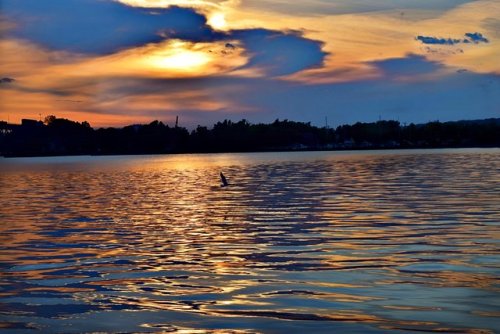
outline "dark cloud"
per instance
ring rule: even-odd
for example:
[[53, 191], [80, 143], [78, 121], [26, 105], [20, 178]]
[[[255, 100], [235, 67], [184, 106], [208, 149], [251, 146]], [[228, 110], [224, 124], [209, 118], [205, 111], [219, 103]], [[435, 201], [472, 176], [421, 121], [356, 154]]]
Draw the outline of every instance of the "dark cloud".
[[11, 83], [15, 81], [15, 79], [7, 77], [2, 78], [0, 80], [0, 84]]
[[489, 43], [489, 40], [480, 33], [477, 32], [473, 33], [464, 33], [465, 38], [461, 39], [445, 38], [429, 36], [424, 36], [420, 35], [415, 38], [418, 40], [424, 44], [452, 45], [464, 43], [465, 44], [472, 43], [476, 44], [481, 43]]
[[292, 31], [286, 32], [274, 31], [263, 29], [252, 29], [250, 30], [240, 30], [231, 32], [231, 36], [241, 41], [244, 45], [250, 57], [250, 61], [245, 67], [249, 67], [258, 66], [266, 69], [266, 72], [272, 75], [284, 75], [293, 73], [303, 69], [322, 65], [326, 53], [322, 51], [322, 42], [312, 40], [305, 38], [298, 32]]
[[411, 54], [403, 58], [396, 58], [384, 60], [383, 61], [371, 62], [370, 64], [374, 65], [381, 70], [382, 70], [385, 75], [392, 77], [412, 76], [417, 75], [433, 73], [442, 68], [441, 64], [427, 60], [424, 56]]
[[466, 33], [465, 36], [469, 38], [467, 39], [469, 40], [476, 44], [481, 42], [488, 43], [489, 43], [489, 40], [482, 35], [481, 33], [476, 32], [474, 33]]
[[192, 9], [176, 7], [171, 7], [164, 9], [147, 10], [129, 7], [113, 1], [89, 0], [52, 0], [48, 1], [32, 0], [2, 0], [2, 12], [15, 23], [15, 28], [8, 33], [13, 37], [27, 39], [53, 49], [60, 49], [77, 52], [102, 54], [111, 53], [121, 49], [160, 41], [166, 38], [177, 38], [195, 41], [204, 41], [216, 39], [219, 34], [211, 29], [207, 24], [206, 18]]
[[428, 36], [420, 36], [420, 35], [415, 38], [420, 41], [424, 44], [433, 44], [448, 45], [452, 45], [457, 44], [462, 42], [462, 40], [458, 39], [444, 38], [440, 38]]
[[207, 23], [206, 17], [192, 9], [172, 6], [166, 9], [146, 9], [129, 7], [114, 1], [88, 0], [52, 0], [48, 1], [32, 0], [3, 0], [2, 9], [17, 25], [10, 33], [12, 37], [27, 39], [49, 48], [83, 53], [106, 54], [127, 48], [174, 38], [195, 42], [210, 41], [225, 42], [226, 53], [237, 47], [229, 41], [239, 40], [246, 50], [250, 60], [246, 67], [262, 67], [271, 75], [284, 75], [293, 73], [309, 67], [321, 65], [325, 54], [321, 49], [323, 43], [305, 38], [299, 32], [293, 31], [284, 32], [259, 29], [236, 30], [224, 33], [213, 30]]

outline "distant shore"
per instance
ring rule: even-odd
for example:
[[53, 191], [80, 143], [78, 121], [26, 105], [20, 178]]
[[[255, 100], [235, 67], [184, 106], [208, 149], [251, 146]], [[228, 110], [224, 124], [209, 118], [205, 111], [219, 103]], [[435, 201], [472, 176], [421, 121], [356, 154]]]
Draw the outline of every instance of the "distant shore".
[[116, 128], [93, 129], [87, 121], [81, 123], [49, 115], [44, 122], [24, 119], [20, 125], [0, 121], [0, 156], [9, 157], [59, 156], [74, 155], [127, 155], [195, 153], [258, 152], [294, 151], [321, 151], [401, 149], [500, 147], [500, 118], [449, 122], [431, 122], [423, 124], [402, 125], [397, 121], [382, 121], [339, 126], [335, 129], [326, 127], [319, 128], [308, 123], [280, 120], [267, 124], [252, 124], [245, 120], [234, 122], [227, 120], [214, 124], [212, 128], [200, 126], [190, 132], [183, 127], [166, 125], [159, 121]]

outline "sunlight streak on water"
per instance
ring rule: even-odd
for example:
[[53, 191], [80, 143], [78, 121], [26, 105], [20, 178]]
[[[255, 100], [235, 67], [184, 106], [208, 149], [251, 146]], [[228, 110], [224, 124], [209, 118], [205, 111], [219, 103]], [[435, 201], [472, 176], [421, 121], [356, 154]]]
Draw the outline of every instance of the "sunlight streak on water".
[[[84, 157], [8, 159], [0, 160], [0, 327], [16, 332], [159, 332], [231, 331], [237, 333], [302, 331], [325, 332], [384, 332], [388, 330], [440, 332], [488, 333], [500, 328], [499, 281], [500, 153], [497, 149], [378, 152], [325, 152], [118, 157]], [[218, 175], [221, 170], [229, 177], [230, 187], [219, 188]]]

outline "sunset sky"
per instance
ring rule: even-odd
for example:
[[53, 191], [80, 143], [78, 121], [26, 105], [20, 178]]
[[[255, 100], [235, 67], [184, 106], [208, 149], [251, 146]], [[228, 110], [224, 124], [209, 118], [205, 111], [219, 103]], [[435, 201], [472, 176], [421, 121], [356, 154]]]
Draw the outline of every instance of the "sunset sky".
[[398, 120], [402, 123], [500, 117], [500, 0], [304, 0], [300, 1], [262, 0], [0, 0], [0, 119], [17, 123], [23, 118], [37, 119], [51, 114], [77, 121], [88, 121], [94, 127], [148, 123], [156, 119], [171, 125], [179, 115], [180, 125], [190, 128], [226, 119], [238, 120], [245, 118], [253, 123], [273, 121], [277, 118], [309, 122], [323, 127], [326, 117], [330, 126], [359, 121], [370, 122], [380, 118]]

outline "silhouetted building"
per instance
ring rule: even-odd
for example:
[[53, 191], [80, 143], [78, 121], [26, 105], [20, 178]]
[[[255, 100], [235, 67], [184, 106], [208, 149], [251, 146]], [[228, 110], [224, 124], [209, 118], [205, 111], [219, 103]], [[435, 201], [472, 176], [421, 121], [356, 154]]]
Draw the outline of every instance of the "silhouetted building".
[[29, 119], [22, 119], [21, 121], [21, 125], [24, 127], [39, 127], [43, 126], [43, 122], [35, 120]]

